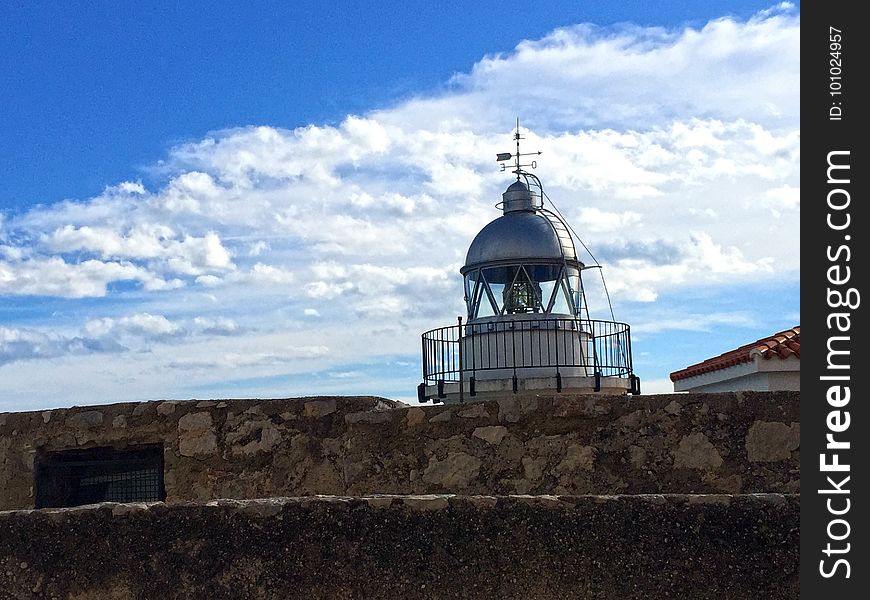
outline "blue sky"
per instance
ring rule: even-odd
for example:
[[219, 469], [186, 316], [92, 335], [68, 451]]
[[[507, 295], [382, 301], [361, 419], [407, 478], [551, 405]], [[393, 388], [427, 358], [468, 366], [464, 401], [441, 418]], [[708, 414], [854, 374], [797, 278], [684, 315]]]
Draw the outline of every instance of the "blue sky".
[[558, 205], [604, 264], [618, 318], [633, 324], [637, 369], [652, 390], [664, 389], [667, 373], [738, 344], [798, 323], [799, 6], [751, 2], [509, 3], [374, 3], [354, 8], [322, 3], [162, 3], [0, 6], [0, 325], [0, 411], [132, 399], [374, 392], [409, 399], [419, 376], [418, 335], [422, 330], [453, 322], [462, 305], [458, 267], [473, 233], [498, 214], [491, 208], [507, 181], [493, 168], [492, 154], [509, 148], [512, 120], [520, 115], [533, 143], [545, 152], [538, 170]]

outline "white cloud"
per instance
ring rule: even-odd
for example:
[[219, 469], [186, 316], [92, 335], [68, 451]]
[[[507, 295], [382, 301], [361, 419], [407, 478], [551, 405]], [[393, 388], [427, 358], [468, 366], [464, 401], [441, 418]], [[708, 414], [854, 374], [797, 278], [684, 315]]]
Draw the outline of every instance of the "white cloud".
[[38, 359], [52, 359], [66, 356], [102, 353], [120, 353], [132, 350], [140, 351], [151, 351], [155, 344], [166, 343], [178, 344], [184, 341], [219, 336], [236, 336], [244, 331], [232, 318], [195, 317], [187, 320], [172, 321], [164, 316], [146, 313], [138, 313], [121, 317], [107, 317], [85, 321], [80, 332], [63, 334], [48, 328], [13, 328], [0, 326], [0, 365], [18, 361]]
[[104, 262], [97, 260], [88, 260], [78, 263], [68, 263], [59, 257], [48, 257], [11, 261], [0, 261], [0, 294], [12, 296], [55, 296], [67, 298], [101, 297], [106, 295], [108, 285], [113, 282], [130, 281], [139, 282], [145, 290], [152, 291], [175, 289], [184, 285], [179, 279], [165, 280], [144, 268], [128, 262]]
[[131, 334], [136, 335], [159, 336], [168, 336], [176, 333], [180, 330], [179, 326], [171, 322], [165, 317], [161, 315], [154, 315], [143, 313], [117, 319], [109, 318], [88, 321], [85, 325], [85, 331], [92, 336], [101, 336]]
[[120, 193], [144, 195], [146, 192], [144, 187], [141, 181], [137, 182], [126, 181], [121, 183], [116, 186], [110, 186], [107, 190], [111, 192], [112, 191]]
[[170, 366], [175, 368], [199, 370], [210, 369], [234, 369], [250, 367], [275, 366], [280, 366], [299, 360], [312, 360], [324, 357], [329, 354], [329, 348], [325, 346], [302, 346], [300, 347], [285, 347], [281, 353], [228, 353], [208, 359], [183, 359], [173, 362]]
[[393, 109], [375, 113], [389, 124], [402, 125], [408, 122], [421, 129], [435, 125], [457, 129], [474, 126], [498, 129], [510, 115], [524, 115], [531, 128], [564, 129], [597, 127], [628, 123], [643, 128], [662, 121], [687, 116], [737, 118], [753, 115], [770, 123], [781, 123], [797, 117], [800, 103], [796, 85], [799, 60], [798, 16], [778, 11], [742, 23], [726, 18], [712, 21], [700, 29], [670, 30], [629, 26], [604, 29], [589, 25], [578, 25], [559, 29], [541, 39], [521, 42], [513, 52], [490, 56], [476, 64], [470, 73], [455, 76], [450, 92], [435, 98], [423, 97]]
[[195, 279], [196, 283], [208, 287], [214, 287], [223, 285], [240, 284], [259, 286], [267, 286], [271, 285], [282, 286], [292, 283], [295, 279], [295, 274], [281, 267], [264, 264], [258, 262], [246, 270], [233, 271], [222, 276], [212, 275], [200, 275]]
[[763, 205], [767, 207], [775, 218], [779, 218], [784, 211], [799, 209], [800, 205], [800, 192], [799, 188], [791, 185], [785, 185], [778, 187], [766, 190], [762, 201]]
[[335, 284], [325, 281], [315, 281], [306, 285], [306, 292], [309, 297], [319, 299], [331, 300], [341, 295], [346, 291], [353, 288], [353, 284], [349, 283]]
[[141, 225], [123, 235], [110, 228], [85, 226], [77, 227], [68, 224], [45, 236], [45, 242], [49, 249], [58, 252], [88, 251], [96, 253], [104, 258], [151, 258], [163, 255], [167, 238], [173, 235], [171, 229], [165, 226], [153, 225], [149, 227]]
[[177, 273], [196, 275], [211, 271], [234, 270], [235, 266], [232, 262], [230, 254], [223, 246], [219, 237], [213, 232], [208, 232], [205, 236], [201, 237], [186, 236], [179, 244], [179, 252], [167, 260], [170, 270]]
[[102, 340], [80, 336], [66, 337], [57, 334], [22, 328], [12, 328], [0, 326], [0, 366], [6, 364], [23, 360], [55, 358], [66, 355], [117, 352], [125, 350], [122, 346], [110, 340]]
[[610, 292], [614, 297], [643, 302], [652, 302], [656, 300], [660, 289], [674, 289], [688, 285], [713, 284], [731, 280], [745, 280], [750, 277], [773, 273], [774, 258], [767, 256], [748, 259], [739, 247], [718, 245], [707, 232], [693, 232], [688, 239], [677, 246], [675, 255], [669, 256], [663, 253], [659, 256], [642, 254], [638, 257], [625, 257], [605, 265], [605, 275]]
[[44, 242], [49, 249], [56, 252], [69, 253], [78, 251], [94, 253], [104, 259], [150, 259], [159, 258], [165, 260], [164, 269], [181, 274], [198, 274], [209, 271], [234, 270], [230, 254], [222, 244], [218, 234], [209, 231], [203, 236], [185, 236], [177, 240], [170, 226], [152, 223], [138, 225], [123, 234], [108, 227], [98, 227], [65, 225], [44, 237]]
[[744, 312], [712, 312], [706, 313], [685, 314], [665, 316], [657, 315], [650, 315], [651, 320], [632, 324], [632, 333], [648, 334], [659, 333], [666, 331], [695, 331], [708, 332], [722, 326], [730, 328], [739, 327], [748, 327], [756, 324], [753, 318]]
[[579, 224], [586, 230], [597, 232], [604, 232], [624, 229], [640, 223], [641, 219], [641, 215], [632, 211], [626, 211], [621, 213], [605, 211], [595, 207], [582, 208], [580, 212]]
[[147, 341], [168, 341], [174, 338], [186, 338], [207, 335], [234, 335], [240, 332], [240, 327], [234, 320], [222, 317], [196, 317], [192, 319], [172, 321], [165, 316], [146, 313], [139, 313], [116, 318], [109, 317], [89, 320], [85, 324], [84, 329], [87, 334], [94, 337], [119, 339], [132, 337], [141, 338]]
[[248, 256], [258, 256], [264, 252], [270, 250], [269, 244], [262, 240], [260, 240], [251, 244], [248, 250]]
[[329, 377], [337, 379], [351, 379], [363, 377], [363, 373], [359, 371], [341, 371], [329, 373]]
[[195, 317], [189, 327], [190, 331], [196, 335], [234, 335], [239, 333], [240, 329], [239, 325], [231, 319], [221, 317], [217, 318]]

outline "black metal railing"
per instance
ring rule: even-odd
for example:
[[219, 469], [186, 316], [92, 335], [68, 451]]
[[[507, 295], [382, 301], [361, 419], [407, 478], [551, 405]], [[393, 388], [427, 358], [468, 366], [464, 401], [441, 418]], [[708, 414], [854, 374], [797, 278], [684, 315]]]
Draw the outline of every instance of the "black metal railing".
[[572, 375], [579, 370], [597, 378], [606, 377], [633, 378], [629, 325], [608, 320], [566, 319], [521, 319], [462, 324], [434, 329], [422, 334], [423, 382], [428, 385], [471, 380], [477, 373], [499, 369], [510, 369], [516, 378], [518, 371], [551, 368], [553, 376], [562, 377], [561, 369], [574, 368]]

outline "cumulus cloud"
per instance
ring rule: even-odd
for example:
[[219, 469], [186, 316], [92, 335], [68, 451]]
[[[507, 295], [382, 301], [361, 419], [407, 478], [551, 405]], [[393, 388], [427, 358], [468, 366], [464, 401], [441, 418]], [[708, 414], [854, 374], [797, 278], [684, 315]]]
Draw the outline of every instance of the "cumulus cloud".
[[766, 190], [763, 200], [764, 207], [767, 207], [775, 218], [779, 218], [783, 212], [791, 211], [799, 208], [800, 204], [800, 191], [798, 187], [790, 185], [784, 185], [782, 186], [773, 188]]
[[192, 319], [171, 321], [165, 316], [146, 313], [140, 313], [116, 318], [108, 317], [86, 321], [84, 331], [90, 336], [102, 338], [127, 338], [132, 337], [155, 341], [162, 341], [206, 335], [234, 335], [240, 332], [240, 326], [233, 319], [224, 318], [196, 317]]
[[0, 294], [12, 296], [55, 296], [67, 298], [101, 297], [107, 295], [107, 287], [110, 283], [126, 281], [138, 282], [147, 291], [175, 289], [184, 286], [183, 281], [176, 279], [166, 280], [145, 268], [126, 261], [117, 262], [113, 261], [86, 260], [82, 262], [69, 263], [59, 256], [24, 258], [16, 260], [0, 261]]
[[708, 332], [720, 326], [735, 327], [746, 327], [756, 325], [756, 321], [748, 313], [736, 311], [717, 312], [670, 315], [663, 316], [659, 314], [652, 319], [632, 324], [632, 332], [643, 334], [661, 333], [667, 331], [697, 331]]
[[[389, 124], [413, 123], [421, 129], [434, 122], [462, 128], [474, 125], [498, 129], [507, 115], [525, 115], [530, 128], [550, 130], [623, 126], [627, 123], [643, 128], [686, 115], [735, 119], [751, 115], [770, 123], [787, 124], [799, 114], [799, 97], [795, 83], [799, 62], [798, 18], [789, 6], [784, 6], [741, 23], [729, 18], [715, 19], [699, 29], [688, 27], [676, 30], [626, 25], [611, 29], [585, 24], [561, 28], [540, 39], [520, 43], [513, 52], [488, 56], [476, 64], [470, 73], [455, 75], [450, 93], [434, 98], [421, 97], [396, 109], [377, 113]], [[752, 82], [752, 91], [747, 93], [747, 82]], [[507, 104], [507, 110], [492, 109]]]
[[[456, 75], [443, 90], [346, 118], [335, 125], [311, 124], [293, 129], [259, 126], [220, 130], [172, 149], [161, 163], [162, 180], [152, 187], [130, 181], [110, 186], [94, 198], [64, 201], [0, 219], [0, 295], [10, 297], [104, 298], [129, 303], [130, 315], [102, 317], [75, 304], [62, 325], [84, 340], [118, 340], [135, 349], [172, 345], [160, 368], [215, 370], [212, 377], [278, 377], [298, 361], [351, 360], [354, 355], [416, 353], [419, 331], [452, 321], [464, 311], [459, 271], [473, 235], [499, 214], [493, 207], [509, 180], [495, 168], [494, 153], [510, 150], [513, 117], [522, 116], [528, 150], [542, 150], [537, 172], [549, 197], [603, 264], [613, 302], [654, 302], [663, 294], [688, 286], [726, 286], [773, 277], [798, 277], [799, 141], [799, 16], [787, 3], [745, 21], [722, 17], [698, 28], [567, 26], [536, 40], [521, 41], [512, 51], [482, 58], [469, 72]], [[220, 336], [240, 343], [209, 350], [196, 345], [204, 336]], [[592, 274], [588, 272], [590, 301], [607, 306]], [[790, 234], [769, 245], [771, 222]], [[63, 344], [43, 356], [63, 354]]]
[[182, 359], [170, 363], [170, 367], [174, 368], [196, 370], [221, 369], [236, 369], [244, 367], [263, 367], [282, 366], [300, 360], [311, 360], [321, 358], [329, 354], [329, 348], [325, 346], [302, 346], [300, 347], [286, 347], [279, 353], [266, 353], [262, 352], [248, 353], [229, 353], [220, 355], [210, 359]]
[[0, 326], [0, 366], [6, 364], [23, 360], [53, 358], [69, 355], [116, 352], [127, 350], [123, 346], [111, 340], [77, 336], [71, 337], [64, 337], [56, 334], [23, 328], [12, 328]]
[[103, 259], [163, 259], [168, 270], [176, 273], [194, 275], [209, 271], [234, 270], [230, 255], [215, 232], [208, 232], [202, 236], [185, 236], [181, 239], [176, 239], [172, 229], [165, 225], [153, 223], [138, 224], [131, 230], [121, 233], [110, 228], [66, 225], [45, 236], [44, 243], [50, 250], [61, 253], [82, 252], [95, 254]]
[[258, 256], [264, 252], [270, 249], [268, 243], [262, 240], [260, 240], [253, 243], [249, 246], [248, 253], [249, 256]]
[[589, 207], [581, 210], [580, 215], [579, 222], [586, 230], [598, 232], [603, 232], [619, 230], [640, 223], [641, 219], [641, 215], [633, 211], [617, 212], [604, 211], [595, 207]]
[[748, 278], [760, 274], [770, 274], [773, 270], [774, 259], [769, 256], [749, 260], [738, 247], [725, 247], [715, 242], [710, 235], [704, 232], [694, 232], [687, 241], [676, 247], [676, 255], [668, 259], [667, 255], [655, 256], [626, 257], [617, 260], [605, 269], [610, 292], [616, 297], [643, 302], [652, 302], [656, 300], [660, 290], [689, 285], [709, 285], [732, 279]]
[[212, 275], [201, 275], [196, 278], [196, 283], [209, 287], [232, 284], [261, 285], [283, 285], [292, 283], [295, 279], [294, 273], [282, 267], [260, 263], [256, 263], [246, 270], [233, 271], [222, 276]]
[[243, 331], [235, 321], [226, 318], [196, 317], [192, 319], [172, 321], [162, 315], [139, 313], [116, 318], [110, 317], [87, 320], [78, 333], [62, 334], [47, 328], [20, 328], [0, 326], [0, 365], [26, 360], [43, 359], [102, 353], [119, 353], [135, 350], [140, 352], [151, 350], [156, 343], [179, 343], [189, 340], [219, 336], [235, 336]]
[[145, 313], [123, 317], [118, 319], [112, 318], [106, 318], [88, 321], [85, 325], [85, 330], [91, 335], [98, 336], [121, 335], [125, 334], [144, 335], [151, 337], [159, 337], [170, 336], [180, 331], [180, 327], [176, 324], [171, 322], [165, 317], [161, 315], [153, 315]]

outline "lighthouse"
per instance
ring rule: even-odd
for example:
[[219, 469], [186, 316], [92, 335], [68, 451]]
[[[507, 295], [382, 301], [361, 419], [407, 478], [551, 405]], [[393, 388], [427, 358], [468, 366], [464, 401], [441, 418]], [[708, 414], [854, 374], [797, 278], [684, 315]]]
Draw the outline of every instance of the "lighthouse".
[[640, 380], [632, 371], [630, 328], [626, 323], [590, 318], [583, 283], [583, 273], [589, 268], [580, 260], [570, 227], [551, 203], [546, 207], [543, 183], [526, 168], [536, 168], [536, 161], [522, 165], [524, 158], [541, 152], [521, 154], [519, 124], [515, 134], [516, 152], [496, 155], [506, 171], [505, 161], [513, 161], [515, 180], [508, 185], [498, 206], [503, 214], [485, 226], [472, 241], [460, 272], [463, 278], [466, 318], [459, 317], [456, 324], [422, 333], [423, 382], [418, 386], [418, 400], [450, 403], [497, 398], [510, 394], [581, 393], [618, 394], [640, 393]]

